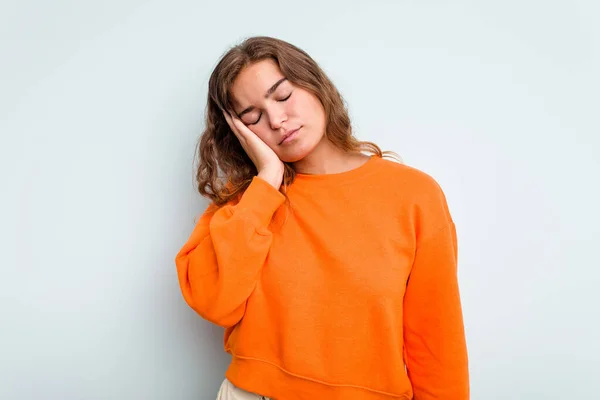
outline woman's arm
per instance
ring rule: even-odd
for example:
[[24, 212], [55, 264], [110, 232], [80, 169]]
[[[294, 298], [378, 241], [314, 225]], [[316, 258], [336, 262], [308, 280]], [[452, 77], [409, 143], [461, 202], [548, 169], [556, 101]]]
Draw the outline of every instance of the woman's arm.
[[469, 384], [468, 361], [457, 275], [457, 244], [456, 231], [453, 222], [449, 221], [441, 228], [434, 231], [426, 238], [418, 242], [414, 262], [408, 281], [404, 303], [404, 329], [405, 359], [409, 376], [413, 386], [415, 400], [469, 400]]
[[180, 286], [186, 303], [205, 319], [223, 327], [231, 327], [238, 323], [243, 317], [247, 300], [255, 287], [272, 242], [272, 234], [268, 227], [274, 213], [284, 201], [285, 197], [271, 185], [259, 177], [255, 177], [237, 204], [224, 206], [215, 211], [210, 209], [204, 213], [188, 240], [175, 258]]

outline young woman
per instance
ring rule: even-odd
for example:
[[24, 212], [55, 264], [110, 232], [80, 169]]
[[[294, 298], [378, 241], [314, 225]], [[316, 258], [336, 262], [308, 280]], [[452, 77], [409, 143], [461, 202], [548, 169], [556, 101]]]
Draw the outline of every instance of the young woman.
[[376, 145], [355, 139], [343, 100], [331, 81], [308, 54], [287, 42], [267, 37], [252, 37], [225, 53], [210, 77], [205, 130], [199, 143], [198, 190], [212, 201], [176, 258], [179, 281], [185, 301], [203, 318], [225, 328], [225, 349], [233, 357], [218, 395], [220, 399], [335, 400], [382, 400], [386, 399], [459, 400], [469, 399], [467, 355], [457, 276], [457, 243], [455, 229], [443, 192], [434, 179], [417, 169], [383, 158], [384, 154]]

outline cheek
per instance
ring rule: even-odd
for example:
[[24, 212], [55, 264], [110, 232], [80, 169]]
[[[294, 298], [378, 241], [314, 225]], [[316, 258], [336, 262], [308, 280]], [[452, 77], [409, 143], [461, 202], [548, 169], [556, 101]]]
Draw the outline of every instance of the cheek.
[[300, 115], [299, 110], [303, 110], [302, 99], [301, 100], [299, 96], [293, 96], [285, 103], [286, 107], [286, 112], [288, 116], [290, 116], [295, 117]]
[[300, 117], [303, 123], [313, 124], [317, 122], [320, 124], [324, 119], [324, 111], [320, 102], [317, 98], [309, 94], [304, 94], [299, 96], [290, 103], [290, 109], [288, 112], [292, 115]]

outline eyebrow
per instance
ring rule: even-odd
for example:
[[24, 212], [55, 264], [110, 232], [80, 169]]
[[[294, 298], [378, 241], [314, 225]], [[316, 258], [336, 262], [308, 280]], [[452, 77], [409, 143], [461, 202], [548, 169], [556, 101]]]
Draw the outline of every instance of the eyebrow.
[[[279, 86], [281, 84], [285, 81], [287, 80], [286, 76], [278, 81], [268, 89], [265, 95], [265, 98], [267, 98], [273, 94]], [[240, 118], [244, 115], [254, 110], [255, 108], [254, 106], [250, 106], [242, 111], [238, 114], [238, 118]]]

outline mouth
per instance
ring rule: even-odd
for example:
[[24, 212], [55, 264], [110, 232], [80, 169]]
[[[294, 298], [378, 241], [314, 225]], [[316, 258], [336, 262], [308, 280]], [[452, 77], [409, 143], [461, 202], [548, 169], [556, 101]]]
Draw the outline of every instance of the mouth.
[[295, 129], [286, 133], [282, 139], [279, 144], [281, 145], [284, 144], [291, 142], [297, 135], [299, 130], [301, 129], [301, 127], [296, 129]]

